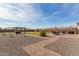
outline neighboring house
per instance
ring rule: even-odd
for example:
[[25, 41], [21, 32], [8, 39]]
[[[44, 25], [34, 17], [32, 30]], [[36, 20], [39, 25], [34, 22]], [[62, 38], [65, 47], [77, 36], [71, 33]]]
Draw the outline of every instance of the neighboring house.
[[55, 33], [68, 34], [78, 34], [79, 32], [79, 27], [77, 26], [72, 26], [68, 27], [57, 27], [53, 28], [41, 29], [41, 31], [43, 31]]

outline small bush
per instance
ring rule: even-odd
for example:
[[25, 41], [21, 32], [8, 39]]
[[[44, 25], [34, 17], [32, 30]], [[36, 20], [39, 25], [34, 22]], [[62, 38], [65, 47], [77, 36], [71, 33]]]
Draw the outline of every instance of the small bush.
[[45, 31], [41, 31], [40, 34], [40, 36], [45, 37], [46, 36], [46, 32]]

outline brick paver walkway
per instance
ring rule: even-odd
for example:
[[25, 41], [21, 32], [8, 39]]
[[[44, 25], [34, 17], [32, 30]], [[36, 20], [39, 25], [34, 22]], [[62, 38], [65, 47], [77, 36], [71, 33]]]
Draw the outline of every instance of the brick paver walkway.
[[53, 37], [49, 38], [46, 38], [46, 40], [33, 44], [22, 48], [30, 54], [30, 55], [35, 56], [58, 56], [61, 55], [57, 53], [48, 49], [47, 49], [43, 47], [57, 40], [57, 38], [55, 37], [51, 38]]

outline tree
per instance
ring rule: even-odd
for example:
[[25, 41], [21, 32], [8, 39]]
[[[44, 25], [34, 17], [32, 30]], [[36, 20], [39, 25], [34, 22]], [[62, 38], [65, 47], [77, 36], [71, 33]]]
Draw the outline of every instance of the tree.
[[79, 22], [77, 22], [78, 27], [79, 26]]
[[36, 32], [39, 32], [39, 29], [37, 27]]

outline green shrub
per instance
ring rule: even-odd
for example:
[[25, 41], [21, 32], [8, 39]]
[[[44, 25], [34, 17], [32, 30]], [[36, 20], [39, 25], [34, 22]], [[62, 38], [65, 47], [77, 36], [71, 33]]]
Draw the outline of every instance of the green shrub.
[[41, 31], [40, 34], [40, 36], [45, 37], [46, 36], [46, 32], [45, 31]]

